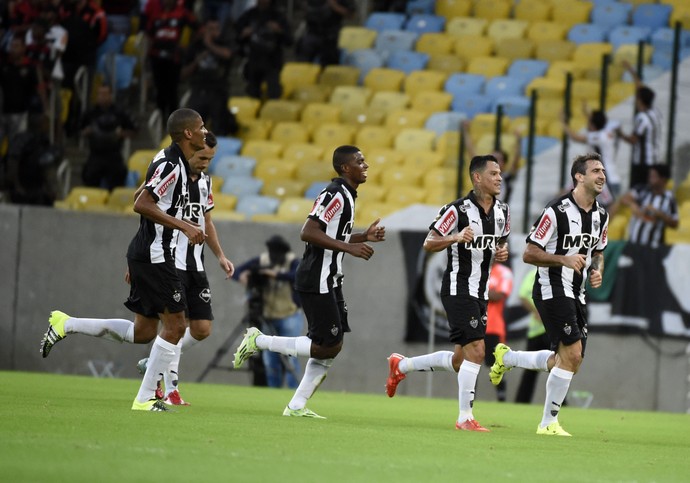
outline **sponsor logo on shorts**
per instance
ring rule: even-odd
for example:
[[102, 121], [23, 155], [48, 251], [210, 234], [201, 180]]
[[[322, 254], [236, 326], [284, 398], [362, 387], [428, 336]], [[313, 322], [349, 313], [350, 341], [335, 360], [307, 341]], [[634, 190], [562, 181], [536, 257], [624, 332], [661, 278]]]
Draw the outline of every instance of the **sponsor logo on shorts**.
[[172, 297], [174, 301], [179, 303], [181, 300], [181, 294], [179, 291], [175, 291]]
[[563, 330], [566, 335], [570, 335], [572, 331], [572, 327], [568, 324], [566, 324], [563, 329]]
[[211, 292], [209, 288], [205, 288], [199, 293], [199, 297], [206, 303], [210, 303], [211, 301]]
[[330, 331], [333, 336], [337, 336], [339, 331], [338, 327], [334, 325], [333, 325]]
[[451, 229], [456, 225], [457, 217], [454, 211], [448, 211], [444, 217], [438, 225], [438, 231], [444, 236], [448, 234]]
[[473, 317], [470, 321], [469, 323], [472, 328], [475, 329], [478, 327], [479, 321]]
[[552, 224], [550, 219], [546, 214], [542, 219], [540, 223], [535, 231], [535, 237], [538, 239], [544, 239], [548, 231]]

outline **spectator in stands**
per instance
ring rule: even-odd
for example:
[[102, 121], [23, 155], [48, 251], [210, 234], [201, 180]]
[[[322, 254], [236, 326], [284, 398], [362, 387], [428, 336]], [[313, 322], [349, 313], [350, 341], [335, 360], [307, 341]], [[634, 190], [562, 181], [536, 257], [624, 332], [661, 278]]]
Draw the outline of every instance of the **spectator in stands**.
[[304, 33], [297, 43], [296, 48], [297, 59], [301, 61], [310, 62], [318, 61], [323, 66], [339, 63], [340, 55], [338, 44], [338, 37], [345, 18], [352, 16], [355, 12], [355, 4], [353, 0], [307, 0], [305, 19], [305, 29]]
[[574, 141], [588, 145], [588, 152], [595, 152], [601, 155], [602, 162], [606, 171], [606, 184], [607, 188], [598, 198], [599, 202], [607, 208], [620, 195], [621, 189], [621, 179], [618, 173], [615, 161], [615, 133], [608, 129], [608, 122], [606, 114], [598, 109], [589, 113], [586, 133], [579, 133], [570, 128], [566, 120], [563, 120], [563, 128], [570, 138]]
[[133, 135], [136, 130], [134, 122], [128, 114], [113, 103], [113, 98], [111, 88], [108, 84], [103, 84], [98, 89], [98, 94], [96, 105], [86, 113], [81, 124], [81, 133], [88, 139], [90, 151], [82, 172], [83, 183], [87, 186], [102, 187], [110, 190], [115, 187], [124, 185], [126, 180], [127, 168], [122, 152], [123, 143], [124, 139]]
[[407, 6], [408, 0], [373, 0], [373, 11], [405, 13]]
[[272, 0], [258, 0], [256, 7], [251, 8], [242, 14], [238, 19], [236, 25], [238, 36], [237, 40], [241, 48], [241, 53], [247, 58], [244, 67], [244, 76], [247, 83], [246, 91], [249, 96], [262, 99], [262, 85], [265, 81], [267, 85], [267, 97], [273, 99], [280, 98], [282, 93], [280, 81], [280, 72], [284, 63], [283, 47], [292, 45], [293, 41], [290, 26], [284, 14], [275, 6], [276, 2]]
[[664, 232], [666, 227], [677, 228], [679, 224], [679, 217], [676, 199], [671, 191], [667, 189], [667, 184], [670, 174], [668, 166], [663, 164], [657, 164], [649, 167], [647, 184], [634, 186], [630, 191], [621, 197], [621, 203], [629, 207], [633, 213], [628, 228], [629, 242], [656, 248], [664, 243]]
[[6, 3], [3, 16], [3, 27], [6, 27], [9, 34], [8, 40], [15, 36], [23, 37], [34, 21], [38, 18], [43, 7], [42, 0], [20, 0], [16, 1], [11, 1]]
[[617, 131], [620, 138], [632, 145], [633, 149], [632, 165], [630, 171], [630, 188], [647, 182], [647, 172], [652, 165], [662, 163], [660, 151], [661, 137], [661, 126], [660, 113], [653, 107], [655, 92], [650, 88], [642, 83], [640, 78], [630, 64], [626, 61], [623, 65], [633, 78], [636, 86], [635, 105], [636, 112], [633, 131], [629, 134], [623, 133], [620, 129]]
[[191, 45], [187, 51], [182, 69], [182, 79], [189, 79], [191, 94], [187, 106], [197, 111], [205, 121], [208, 126], [221, 136], [237, 133], [238, 126], [233, 114], [228, 110], [230, 68], [233, 53], [228, 42], [224, 42], [221, 36], [221, 26], [218, 20], [210, 19], [205, 22], [200, 36]]
[[148, 53], [156, 94], [156, 106], [160, 111], [163, 119], [167, 119], [172, 112], [178, 108], [178, 88], [180, 80], [183, 49], [182, 43], [185, 26], [193, 30], [197, 28], [197, 22], [193, 14], [186, 8], [175, 0], [160, 0], [160, 10], [154, 9], [155, 1], [146, 5], [148, 9], [146, 31], [150, 44], [150, 48]]
[[[514, 152], [510, 156], [505, 150], [501, 149], [494, 150], [489, 154], [496, 158], [501, 170], [502, 184], [501, 193], [496, 197], [505, 203], [509, 203], [512, 192], [512, 184], [518, 171], [518, 162], [520, 158], [521, 140], [521, 134], [517, 130], [515, 133], [516, 138], [515, 141]], [[480, 154], [476, 150], [474, 141], [470, 135], [471, 120], [465, 120], [462, 124], [462, 133], [465, 144], [465, 148], [469, 157], [472, 158]]]
[[[485, 337], [485, 347], [494, 347], [500, 343], [505, 343], [506, 339], [506, 327], [504, 315], [505, 303], [513, 288], [513, 273], [506, 263], [496, 262], [491, 268], [489, 279], [489, 286], [487, 310], [487, 321]], [[503, 379], [496, 387], [497, 400], [504, 403], [506, 399], [506, 384]], [[495, 359], [492, 351], [485, 351], [485, 363], [489, 368], [494, 364]]]

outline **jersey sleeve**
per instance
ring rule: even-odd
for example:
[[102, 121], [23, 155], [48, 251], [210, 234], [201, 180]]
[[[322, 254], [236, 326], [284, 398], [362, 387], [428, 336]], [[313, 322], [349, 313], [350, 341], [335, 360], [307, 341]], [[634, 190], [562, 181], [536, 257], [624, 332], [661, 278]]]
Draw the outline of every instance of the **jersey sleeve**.
[[342, 212], [344, 205], [344, 200], [342, 194], [325, 190], [319, 196], [316, 200], [308, 217], [317, 221], [326, 227], [338, 214]]
[[147, 180], [145, 187], [152, 195], [156, 202], [161, 199], [170, 188], [174, 186], [178, 179], [179, 175], [179, 169], [173, 164], [166, 160], [155, 161], [149, 168], [147, 175]]
[[603, 251], [606, 247], [608, 243], [608, 230], [609, 216], [607, 216], [603, 226], [601, 230], [601, 235], [598, 243], [595, 249], [597, 251]]
[[501, 238], [505, 240], [510, 235], [511, 227], [511, 218], [509, 205], [505, 204], [504, 203], [505, 209], [505, 223], [502, 236]]
[[207, 179], [208, 187], [208, 195], [207, 204], [205, 208], [205, 212], [208, 212], [214, 209], [215, 206], [212, 185], [212, 179], [210, 176], [205, 179]]
[[457, 208], [453, 203], [442, 207], [437, 216], [428, 229], [433, 230], [442, 236], [446, 236], [451, 233], [458, 227], [458, 222], [459, 220]]
[[526, 240], [529, 243], [533, 243], [544, 249], [551, 238], [556, 230], [556, 217], [552, 208], [548, 208], [543, 211], [541, 216], [533, 226]]

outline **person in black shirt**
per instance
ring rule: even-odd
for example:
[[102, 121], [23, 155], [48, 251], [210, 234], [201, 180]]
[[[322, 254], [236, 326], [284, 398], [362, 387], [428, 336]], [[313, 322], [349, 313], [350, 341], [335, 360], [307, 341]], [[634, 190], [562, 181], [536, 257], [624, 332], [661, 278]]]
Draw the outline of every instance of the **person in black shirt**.
[[234, 356], [233, 366], [238, 369], [253, 354], [261, 350], [268, 350], [291, 356], [309, 356], [302, 379], [292, 399], [283, 411], [283, 416], [324, 418], [306, 407], [307, 402], [317, 390], [343, 345], [343, 334], [350, 331], [347, 318], [347, 307], [342, 294], [343, 276], [342, 264], [345, 253], [368, 261], [375, 251], [367, 242], [385, 241], [385, 228], [378, 225], [380, 218], [373, 222], [365, 232], [353, 234], [354, 210], [357, 188], [367, 180], [368, 166], [359, 148], [347, 145], [338, 147], [333, 154], [333, 166], [338, 175], [318, 196], [301, 231], [301, 239], [306, 242], [305, 254], [297, 269], [295, 286], [302, 304], [308, 323], [308, 336], [295, 337], [266, 336], [253, 326], [248, 329]]
[[489, 295], [489, 273], [494, 260], [504, 262], [508, 259], [507, 237], [510, 233], [510, 214], [508, 205], [496, 199], [501, 190], [501, 171], [497, 160], [493, 155], [476, 156], [471, 160], [469, 170], [473, 185], [472, 191], [465, 197], [454, 201], [441, 208], [424, 242], [424, 250], [431, 252], [447, 251], [447, 263], [440, 290], [441, 300], [448, 317], [450, 329], [450, 340], [455, 346], [453, 351], [441, 351], [409, 358], [395, 352], [389, 356], [389, 374], [386, 384], [386, 392], [389, 397], [394, 397], [399, 383], [406, 378], [407, 372], [418, 371], [440, 370], [457, 373], [459, 392], [459, 413], [455, 426], [459, 430], [489, 432], [474, 419], [472, 410], [477, 377], [485, 358], [484, 342], [487, 322], [487, 307]]
[[339, 63], [340, 53], [338, 47], [338, 37], [345, 18], [351, 16], [355, 13], [355, 5], [353, 0], [307, 0], [305, 19], [306, 26], [304, 34], [298, 41], [296, 47], [296, 56], [299, 61], [310, 62], [318, 61], [323, 66]]

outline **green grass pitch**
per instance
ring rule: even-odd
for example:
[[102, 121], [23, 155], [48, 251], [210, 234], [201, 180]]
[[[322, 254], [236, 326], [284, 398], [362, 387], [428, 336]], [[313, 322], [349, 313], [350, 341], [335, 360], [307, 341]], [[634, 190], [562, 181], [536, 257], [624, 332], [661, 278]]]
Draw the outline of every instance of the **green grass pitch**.
[[292, 391], [240, 386], [183, 383], [183, 396], [193, 404], [171, 413], [136, 412], [129, 410], [140, 381], [0, 371], [0, 482], [220, 482], [422, 482], [451, 481], [474, 482], [690, 482], [690, 415], [679, 414], [564, 408], [560, 418], [562, 425], [575, 436], [571, 438], [536, 436], [535, 431], [541, 415], [541, 405], [519, 405], [477, 401], [475, 417], [492, 433], [471, 433], [454, 430], [458, 402], [450, 399], [430, 399], [401, 396], [389, 400], [384, 394], [370, 395], [331, 392], [325, 387], [314, 396], [308, 407], [329, 418], [324, 421], [280, 416]]

